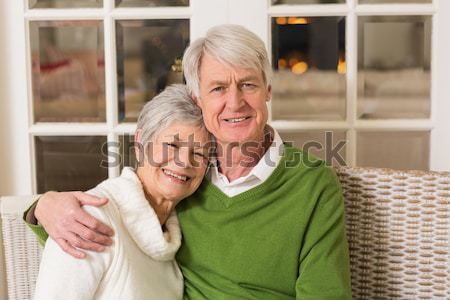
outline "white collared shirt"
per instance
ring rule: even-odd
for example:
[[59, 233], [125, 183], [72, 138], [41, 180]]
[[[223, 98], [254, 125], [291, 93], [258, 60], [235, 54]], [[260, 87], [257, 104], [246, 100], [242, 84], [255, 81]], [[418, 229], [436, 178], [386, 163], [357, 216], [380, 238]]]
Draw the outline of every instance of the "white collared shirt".
[[283, 142], [278, 132], [274, 129], [274, 137], [271, 145], [262, 158], [252, 170], [250, 173], [231, 182], [227, 178], [227, 177], [219, 172], [217, 165], [212, 165], [207, 175], [211, 182], [215, 185], [225, 194], [229, 197], [232, 197], [249, 190], [264, 182], [272, 173], [276, 168], [281, 159], [284, 149]]

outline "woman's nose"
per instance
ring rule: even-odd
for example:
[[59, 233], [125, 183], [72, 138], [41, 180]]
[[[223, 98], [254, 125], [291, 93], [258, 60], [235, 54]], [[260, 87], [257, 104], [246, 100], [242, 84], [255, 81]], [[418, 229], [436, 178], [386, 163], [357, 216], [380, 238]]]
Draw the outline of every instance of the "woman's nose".
[[178, 152], [178, 157], [176, 157], [175, 162], [178, 166], [183, 168], [187, 168], [192, 166], [192, 156], [189, 147], [180, 147], [179, 151]]

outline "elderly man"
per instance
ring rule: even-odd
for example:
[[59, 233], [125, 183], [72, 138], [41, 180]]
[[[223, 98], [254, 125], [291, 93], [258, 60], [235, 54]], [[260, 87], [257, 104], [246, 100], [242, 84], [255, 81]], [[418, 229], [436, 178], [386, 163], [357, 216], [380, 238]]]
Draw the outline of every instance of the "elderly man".
[[[183, 244], [176, 257], [185, 278], [185, 296], [190, 299], [351, 299], [348, 248], [345, 232], [343, 201], [339, 183], [332, 169], [297, 149], [283, 143], [278, 133], [267, 124], [268, 114], [266, 104], [271, 98], [271, 70], [264, 44], [255, 34], [238, 25], [222, 25], [210, 29], [205, 37], [194, 41], [185, 52], [183, 66], [186, 81], [193, 98], [202, 110], [206, 127], [215, 136], [217, 144], [216, 160], [198, 191], [179, 205], [177, 209], [183, 234]], [[100, 251], [110, 243], [111, 230], [79, 208], [86, 204], [100, 206], [106, 201], [79, 192], [61, 193], [50, 192], [42, 196], [34, 211], [37, 218], [47, 231], [65, 251], [74, 256], [82, 258], [85, 254], [81, 249]], [[43, 237], [42, 227], [34, 227]], [[28, 214], [33, 215], [33, 208]]]

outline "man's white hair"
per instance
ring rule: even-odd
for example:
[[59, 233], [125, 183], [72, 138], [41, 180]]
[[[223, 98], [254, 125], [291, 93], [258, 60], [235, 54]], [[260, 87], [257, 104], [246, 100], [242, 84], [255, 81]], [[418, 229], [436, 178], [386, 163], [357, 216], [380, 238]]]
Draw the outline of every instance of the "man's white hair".
[[233, 67], [248, 68], [256, 70], [261, 72], [265, 83], [267, 87], [271, 84], [272, 74], [272, 70], [264, 43], [257, 35], [240, 25], [225, 24], [213, 27], [209, 30], [204, 38], [199, 38], [190, 44], [184, 53], [183, 62], [183, 70], [189, 92], [198, 97], [200, 93], [200, 76], [199, 72], [203, 55], [207, 54], [212, 56], [223, 63]]

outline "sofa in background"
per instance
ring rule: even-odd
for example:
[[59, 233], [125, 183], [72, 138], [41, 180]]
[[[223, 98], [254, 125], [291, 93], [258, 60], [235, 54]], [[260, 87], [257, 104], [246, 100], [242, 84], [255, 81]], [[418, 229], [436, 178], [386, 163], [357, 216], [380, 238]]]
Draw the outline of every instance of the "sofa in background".
[[[384, 169], [343, 167], [336, 170], [342, 184], [345, 201], [347, 232], [350, 250], [353, 299], [450, 299], [450, 173], [440, 172], [398, 171]], [[41, 248], [31, 232], [22, 221], [22, 213], [34, 199], [30, 197], [4, 197], [0, 199], [3, 237], [4, 258], [0, 263], [1, 278], [0, 287], [0, 299], [6, 295], [4, 280], [6, 274], [7, 290], [10, 300], [32, 298], [41, 252]]]

